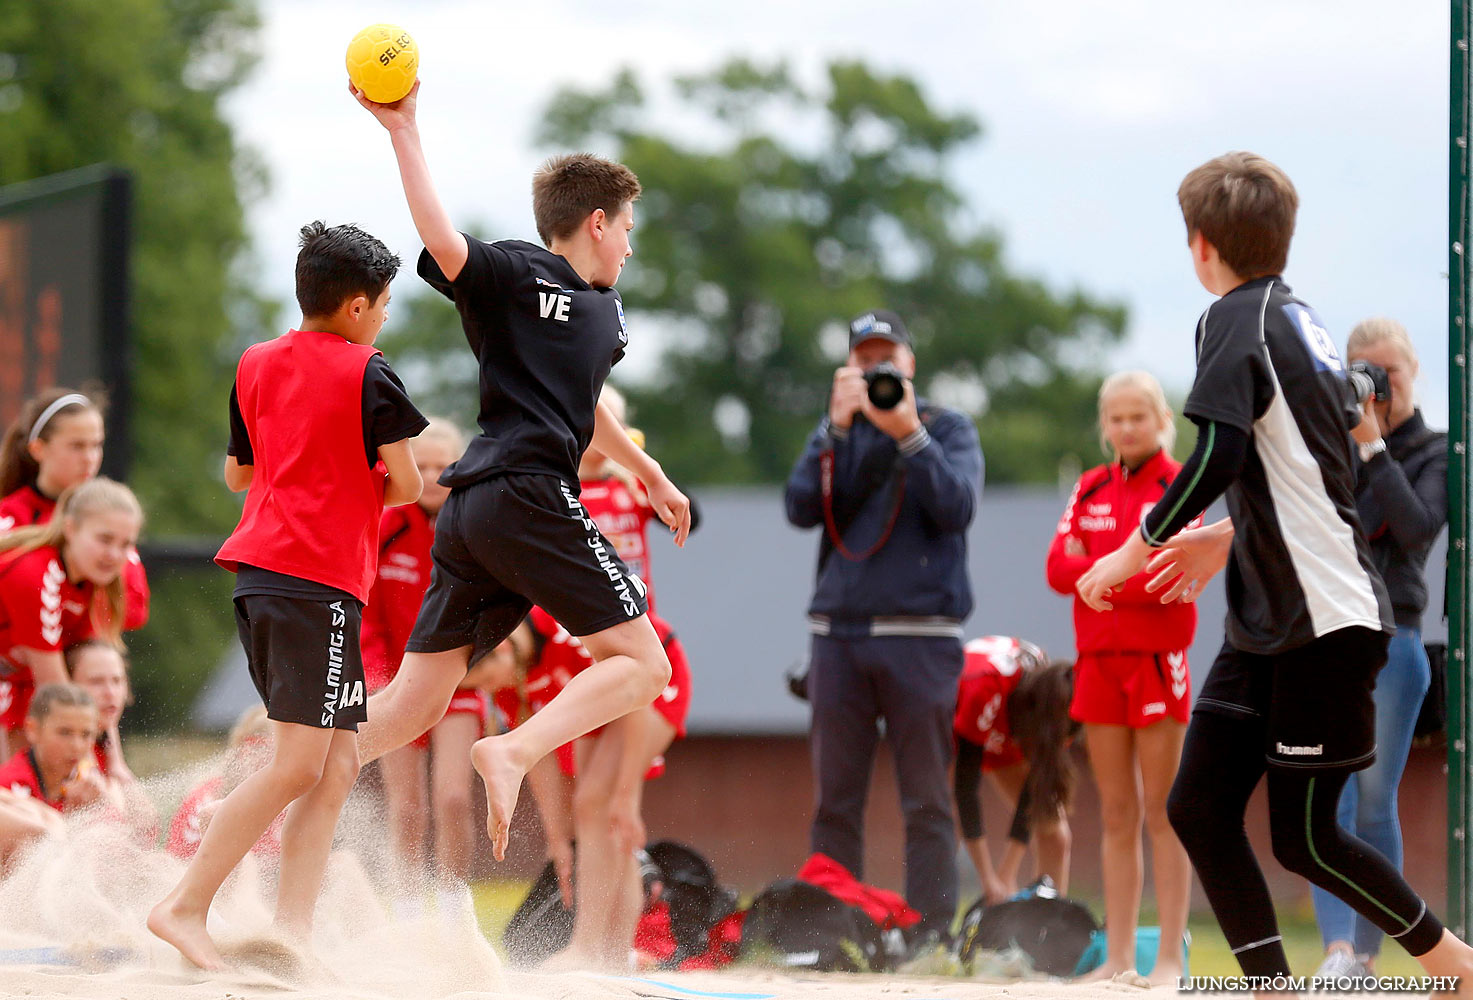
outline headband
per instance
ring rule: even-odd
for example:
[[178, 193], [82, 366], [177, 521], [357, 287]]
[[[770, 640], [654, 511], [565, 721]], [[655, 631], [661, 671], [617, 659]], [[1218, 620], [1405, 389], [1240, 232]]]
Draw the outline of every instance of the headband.
[[71, 393], [60, 397], [47, 406], [41, 413], [31, 428], [28, 438], [28, 443], [33, 443], [37, 440], [47, 424], [62, 408], [72, 405], [92, 406], [91, 400], [84, 395], [77, 393]]

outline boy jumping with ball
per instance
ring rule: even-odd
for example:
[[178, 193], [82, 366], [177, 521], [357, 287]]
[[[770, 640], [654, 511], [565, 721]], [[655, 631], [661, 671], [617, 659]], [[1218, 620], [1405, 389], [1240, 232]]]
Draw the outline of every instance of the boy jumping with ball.
[[[643, 481], [654, 509], [682, 546], [690, 527], [690, 502], [631, 439], [598, 394], [627, 342], [623, 308], [614, 286], [629, 255], [639, 182], [628, 168], [587, 154], [554, 157], [534, 175], [532, 208], [544, 247], [518, 241], [486, 243], [456, 231], [438, 198], [422, 150], [416, 122], [417, 84], [405, 99], [383, 106], [352, 92], [390, 133], [412, 217], [425, 246], [417, 267], [423, 279], [454, 302], [481, 370], [480, 434], [440, 481], [453, 488], [437, 523], [431, 582], [398, 676], [371, 700], [370, 721], [359, 733], [359, 752], [365, 762], [416, 737], [438, 721], [465, 673], [478, 633], [494, 647], [538, 604], [584, 644], [597, 663], [575, 677], [549, 705], [511, 733], [479, 740], [472, 757], [488, 793], [487, 827], [496, 859], [503, 859], [520, 784], [531, 765], [556, 748], [655, 701], [668, 682], [671, 667], [648, 615], [645, 588], [603, 537], [579, 501], [578, 461], [590, 443]], [[633, 816], [613, 818], [621, 829], [638, 823]]]
[[201, 968], [218, 970], [226, 965], [205, 927], [209, 908], [223, 881], [286, 807], [276, 916], [285, 931], [306, 940], [338, 816], [359, 771], [356, 731], [365, 718], [366, 698], [359, 639], [361, 612], [376, 574], [381, 509], [415, 502], [423, 486], [408, 442], [428, 425], [373, 343], [385, 320], [390, 284], [400, 263], [381, 242], [353, 226], [326, 227], [319, 221], [303, 228], [295, 275], [302, 328], [250, 348], [242, 355], [230, 401], [230, 439], [223, 476], [231, 491], [248, 490], [241, 521], [215, 559], [237, 575], [234, 600], [238, 630], [252, 677], [273, 726], [274, 758], [223, 799], [180, 883], [148, 916], [148, 928]]

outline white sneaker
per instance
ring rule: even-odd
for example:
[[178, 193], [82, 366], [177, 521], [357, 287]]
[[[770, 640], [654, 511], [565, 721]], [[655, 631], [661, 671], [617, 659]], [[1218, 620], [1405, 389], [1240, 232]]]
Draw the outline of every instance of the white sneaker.
[[1356, 955], [1336, 948], [1328, 953], [1314, 974], [1314, 978], [1325, 980], [1348, 978], [1367, 977], [1372, 976], [1369, 967]]

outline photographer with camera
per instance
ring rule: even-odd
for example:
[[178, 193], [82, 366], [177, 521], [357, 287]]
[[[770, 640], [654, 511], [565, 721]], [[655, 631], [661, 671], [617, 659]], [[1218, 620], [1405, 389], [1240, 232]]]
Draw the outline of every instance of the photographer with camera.
[[[1351, 776], [1340, 799], [1336, 818], [1341, 827], [1377, 849], [1400, 870], [1403, 856], [1396, 792], [1408, 755], [1417, 718], [1431, 676], [1421, 633], [1421, 621], [1428, 599], [1424, 573], [1428, 552], [1447, 519], [1446, 434], [1428, 429], [1415, 403], [1413, 385], [1419, 367], [1410, 337], [1400, 322], [1374, 317], [1355, 326], [1348, 339], [1349, 374], [1365, 416], [1353, 433], [1359, 454], [1354, 497], [1375, 566], [1384, 579], [1397, 627], [1374, 687], [1376, 762]], [[1316, 976], [1369, 976], [1384, 934], [1336, 897], [1315, 886], [1312, 896], [1327, 955]]]
[[851, 322], [848, 363], [835, 372], [828, 413], [813, 434], [788, 481], [785, 498], [787, 519], [798, 528], [823, 526], [809, 619], [812, 638], [807, 690], [812, 709], [811, 751], [818, 794], [810, 844], [863, 879], [863, 813], [882, 718], [894, 756], [906, 831], [906, 898], [924, 916], [917, 940], [945, 939], [955, 912], [957, 891], [956, 842], [948, 774], [953, 755], [952, 721], [963, 662], [962, 621], [973, 608], [966, 563], [966, 532], [980, 500], [983, 460], [975, 426], [965, 414], [918, 401], [911, 381], [916, 367], [909, 333], [898, 314], [877, 309]]

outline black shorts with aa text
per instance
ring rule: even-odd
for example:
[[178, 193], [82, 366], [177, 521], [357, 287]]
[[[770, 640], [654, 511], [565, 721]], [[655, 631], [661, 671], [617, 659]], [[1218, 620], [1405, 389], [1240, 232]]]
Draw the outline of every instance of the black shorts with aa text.
[[497, 644], [510, 633], [534, 605], [542, 607], [574, 636], [589, 636], [647, 613], [646, 586], [622, 561], [579, 502], [575, 490], [553, 475], [505, 474], [454, 489], [437, 518], [432, 555], [432, 578], [406, 649], [417, 652], [438, 652], [469, 645]]
[[353, 599], [321, 600], [266, 594], [246, 594], [234, 598], [238, 634], [246, 653], [250, 673], [270, 719], [326, 729], [356, 730], [366, 719], [366, 690], [360, 645], [361, 606]]
[[1277, 767], [1358, 770], [1369, 767], [1375, 757], [1375, 707], [1372, 695], [1377, 674], [1386, 661], [1389, 635], [1363, 627], [1350, 627], [1331, 632], [1297, 648], [1274, 654], [1250, 654], [1225, 643], [1210, 669], [1193, 709], [1255, 722], [1262, 728], [1266, 762]]

